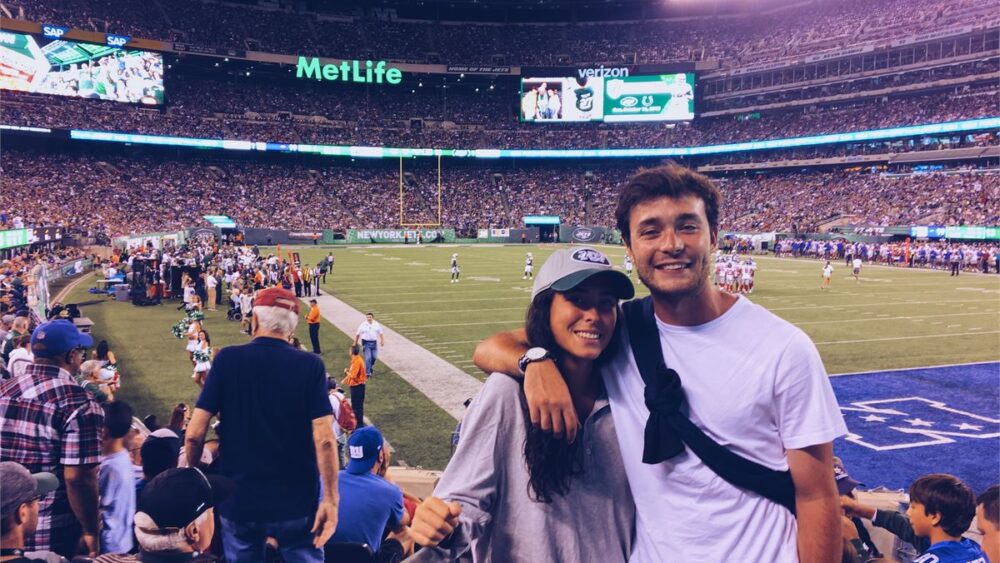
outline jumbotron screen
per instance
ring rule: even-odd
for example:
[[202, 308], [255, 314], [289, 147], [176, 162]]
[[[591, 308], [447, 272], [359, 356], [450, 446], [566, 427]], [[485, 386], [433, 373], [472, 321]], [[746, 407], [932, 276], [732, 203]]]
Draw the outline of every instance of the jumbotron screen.
[[640, 75], [610, 78], [590, 76], [564, 77], [521, 77], [521, 121], [542, 123], [551, 122], [588, 122], [593, 121], [616, 122], [669, 121], [685, 121], [694, 119], [694, 73], [676, 73], [672, 74]]
[[157, 53], [56, 39], [44, 39], [29, 35], [0, 30], [0, 89], [36, 93], [154, 105], [162, 104], [164, 100], [164, 66], [162, 56]]

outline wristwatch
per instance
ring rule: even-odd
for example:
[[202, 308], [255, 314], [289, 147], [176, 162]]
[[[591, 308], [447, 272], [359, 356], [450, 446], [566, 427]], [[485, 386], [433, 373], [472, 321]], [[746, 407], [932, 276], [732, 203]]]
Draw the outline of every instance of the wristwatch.
[[518, 361], [518, 366], [523, 375], [530, 362], [531, 363], [541, 361], [550, 358], [549, 350], [541, 347], [533, 347], [528, 349], [522, 357]]

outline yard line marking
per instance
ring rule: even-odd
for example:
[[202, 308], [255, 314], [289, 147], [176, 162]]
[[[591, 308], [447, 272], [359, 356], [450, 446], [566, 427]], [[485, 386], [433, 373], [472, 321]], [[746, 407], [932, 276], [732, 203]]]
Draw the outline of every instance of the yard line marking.
[[850, 344], [859, 343], [906, 340], [953, 337], [975, 335], [996, 334], [1000, 334], [1000, 330], [985, 332], [971, 332], [943, 334], [935, 334], [915, 336], [896, 337], [869, 339], [849, 340], [833, 341], [815, 342], [816, 346], [823, 345]]
[[982, 361], [980, 362], [958, 363], [925, 366], [921, 366], [902, 368], [886, 369], [874, 370], [859, 372], [853, 372], [833, 374], [828, 374], [832, 377], [837, 377], [855, 375], [864, 375], [873, 373], [894, 372], [915, 370], [924, 369], [931, 369], [949, 367], [970, 366], [991, 364], [995, 364], [1000, 368], [1000, 363], [993, 361]]
[[487, 325], [504, 324], [523, 323], [525, 319], [519, 318], [518, 319], [506, 320], [498, 320], [478, 322], [466, 323], [431, 324], [429, 325], [414, 325], [414, 328], [434, 328], [441, 327], [464, 326]]

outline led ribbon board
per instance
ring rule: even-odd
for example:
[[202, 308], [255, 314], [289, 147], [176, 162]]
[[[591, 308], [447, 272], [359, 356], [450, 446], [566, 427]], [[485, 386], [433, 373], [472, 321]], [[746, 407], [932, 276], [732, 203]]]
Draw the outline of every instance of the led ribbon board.
[[[703, 146], [632, 149], [443, 149], [294, 144], [236, 140], [205, 139], [81, 130], [70, 130], [71, 139], [112, 142], [232, 150], [250, 150], [274, 152], [303, 153], [360, 158], [445, 157], [489, 159], [514, 158], [625, 158], [636, 157], [643, 158], [697, 156], [866, 141], [878, 141], [917, 136], [968, 132], [980, 130], [1000, 129], [1000, 116], [978, 119], [844, 133]], [[9, 128], [0, 124], [0, 129]]]

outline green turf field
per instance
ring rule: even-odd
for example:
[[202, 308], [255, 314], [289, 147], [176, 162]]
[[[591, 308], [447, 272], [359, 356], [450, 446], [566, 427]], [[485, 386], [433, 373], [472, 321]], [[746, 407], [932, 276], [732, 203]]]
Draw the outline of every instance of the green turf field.
[[[815, 341], [830, 374], [994, 360], [1000, 355], [1000, 276], [962, 275], [954, 279], [945, 272], [875, 267], [864, 268], [861, 282], [855, 282], [842, 262], [837, 264], [831, 291], [819, 291], [822, 262], [810, 260], [791, 260], [760, 257], [755, 293], [750, 298], [803, 329]], [[554, 247], [548, 246], [422, 246], [335, 247], [336, 267], [325, 288], [360, 311], [373, 311], [381, 322], [472, 375], [482, 376], [470, 362], [475, 343], [494, 332], [521, 326], [532, 283], [521, 279], [526, 251], [534, 252], [536, 273]], [[165, 418], [176, 401], [193, 402], [197, 392], [182, 341], [173, 338], [168, 330], [182, 315], [171, 306], [140, 308], [97, 298], [82, 311], [96, 322], [95, 337], [109, 339], [123, 369], [123, 399], [130, 401], [139, 413], [154, 412]], [[406, 464], [441, 469], [447, 461], [453, 420], [397, 374], [381, 370], [368, 387], [365, 413], [381, 428]], [[321, 333], [328, 371], [339, 375], [347, 364], [348, 337], [326, 323]], [[221, 311], [209, 314], [206, 325], [216, 346], [242, 342], [246, 339]], [[296, 247], [304, 263], [313, 264], [332, 247]], [[449, 284], [449, 262], [452, 252], [458, 252], [463, 281]], [[65, 302], [94, 300], [82, 283]], [[618, 247], [604, 249], [619, 266], [625, 251]], [[308, 343], [304, 321], [298, 335]]]

